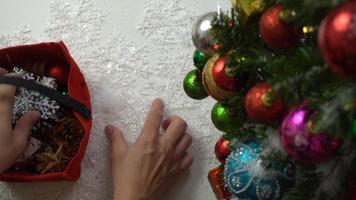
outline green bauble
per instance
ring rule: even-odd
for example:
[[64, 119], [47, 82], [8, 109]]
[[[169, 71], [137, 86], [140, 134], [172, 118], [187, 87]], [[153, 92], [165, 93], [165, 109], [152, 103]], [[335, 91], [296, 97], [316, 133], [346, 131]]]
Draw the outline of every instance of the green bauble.
[[209, 58], [206, 54], [201, 51], [200, 52], [197, 48], [197, 51], [196, 49], [193, 56], [194, 64], [198, 70], [203, 71], [205, 65]]
[[206, 98], [208, 95], [203, 85], [202, 80], [201, 73], [197, 70], [193, 70], [187, 74], [184, 80], [184, 89], [187, 95], [193, 99], [199, 100], [202, 99]]
[[237, 120], [238, 122], [238, 117], [231, 114], [231, 113], [227, 105], [217, 102], [214, 106], [211, 113], [211, 116], [214, 126], [221, 131], [228, 133], [235, 133], [238, 127], [238, 125]]

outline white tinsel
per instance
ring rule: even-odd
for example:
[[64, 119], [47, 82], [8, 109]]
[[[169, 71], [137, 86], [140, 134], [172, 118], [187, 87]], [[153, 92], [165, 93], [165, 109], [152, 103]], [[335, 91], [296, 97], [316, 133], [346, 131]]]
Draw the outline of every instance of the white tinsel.
[[280, 138], [278, 132], [278, 130], [269, 128], [268, 130], [267, 128], [266, 134], [269, 136], [264, 141], [262, 147], [263, 145], [263, 149], [261, 153], [262, 156], [266, 156], [272, 153], [273, 152], [279, 152], [282, 157], [283, 155], [283, 158], [287, 158], [288, 154], [287, 153], [283, 147], [281, 143]]
[[[17, 91], [14, 104], [13, 111], [13, 122], [15, 123], [25, 114], [30, 111], [34, 110], [39, 111], [41, 115], [41, 119], [46, 120], [50, 119], [57, 120], [57, 116], [56, 113], [60, 107], [58, 103], [50, 98], [40, 94], [40, 93], [33, 91], [20, 87]], [[33, 73], [28, 73], [22, 69], [16, 67], [12, 70], [22, 78], [26, 80], [33, 80], [40, 84], [53, 89], [57, 89], [57, 85], [54, 78], [44, 77], [35, 77]], [[46, 122], [41, 122], [44, 123]]]
[[352, 165], [355, 164], [354, 161], [356, 158], [356, 149], [352, 148], [352, 142], [345, 140], [337, 155], [330, 161], [325, 163], [319, 164], [318, 167], [317, 172], [322, 174], [322, 181], [318, 189], [314, 199], [319, 199], [318, 197], [323, 193], [327, 195], [329, 199], [337, 199], [340, 195], [339, 191], [344, 191], [345, 187], [345, 182], [349, 177], [349, 175], [353, 173], [353, 169]]
[[254, 161], [249, 163], [247, 167], [248, 171], [248, 175], [249, 174], [253, 177], [255, 177], [266, 180], [270, 180], [274, 178], [278, 175], [278, 172], [274, 170], [269, 170], [262, 166], [262, 161], [261, 159], [257, 159]]

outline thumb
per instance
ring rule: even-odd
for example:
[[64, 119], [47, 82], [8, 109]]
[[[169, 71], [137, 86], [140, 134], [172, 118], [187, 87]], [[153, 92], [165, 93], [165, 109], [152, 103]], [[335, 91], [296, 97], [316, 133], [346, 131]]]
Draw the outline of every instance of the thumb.
[[8, 73], [8, 71], [3, 68], [0, 67], [0, 75], [3, 75]]
[[123, 134], [121, 130], [114, 126], [110, 125], [105, 128], [106, 135], [107, 134], [111, 141], [113, 158], [117, 157], [121, 157], [126, 153], [128, 146]]
[[40, 113], [37, 111], [31, 111], [27, 113], [20, 118], [14, 130], [14, 136], [17, 143], [23, 145], [24, 147], [26, 143], [27, 144], [28, 139], [32, 131], [33, 126], [36, 124], [40, 117]]

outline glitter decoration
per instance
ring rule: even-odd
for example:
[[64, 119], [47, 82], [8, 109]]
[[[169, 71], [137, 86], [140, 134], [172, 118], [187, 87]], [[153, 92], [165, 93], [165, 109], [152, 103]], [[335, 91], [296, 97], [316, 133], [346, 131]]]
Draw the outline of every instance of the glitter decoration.
[[317, 112], [310, 109], [306, 105], [301, 105], [301, 106], [291, 109], [288, 114], [284, 119], [280, 127], [280, 139], [283, 146], [286, 152], [292, 157], [296, 160], [303, 163], [320, 163], [329, 161], [333, 158], [335, 154], [339, 149], [341, 145], [341, 141], [337, 138], [329, 136], [327, 133], [316, 130], [313, 130], [313, 125]]
[[294, 164], [291, 162], [287, 164], [282, 170], [272, 169], [266, 169], [262, 166], [262, 162], [259, 157], [262, 150], [261, 144], [254, 142], [250, 142], [245, 144], [240, 143], [227, 159], [225, 167], [225, 178], [229, 191], [239, 199], [273, 200], [280, 199], [287, 190], [294, 185], [294, 177], [295, 173]]

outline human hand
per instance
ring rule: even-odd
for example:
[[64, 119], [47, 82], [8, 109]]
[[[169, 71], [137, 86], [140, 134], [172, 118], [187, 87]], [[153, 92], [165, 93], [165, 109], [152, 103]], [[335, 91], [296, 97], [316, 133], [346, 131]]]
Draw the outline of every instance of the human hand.
[[[0, 84], [0, 172], [2, 172], [9, 168], [21, 155], [26, 148], [28, 143], [28, 139], [31, 132], [32, 128], [38, 120], [41, 115], [36, 111], [29, 112], [22, 117], [17, 124], [13, 130], [12, 123], [13, 107], [15, 92], [16, 94], [16, 87], [11, 85], [4, 84]], [[4, 75], [8, 72], [0, 67], [0, 76]]]
[[[169, 118], [162, 123], [163, 107], [163, 101], [158, 99], [153, 102], [152, 106], [140, 135], [136, 141], [130, 146], [127, 144], [121, 131], [113, 126], [106, 126], [106, 132], [111, 139], [112, 147], [112, 166], [113, 180], [114, 200], [157, 200], [174, 184], [179, 175], [188, 169], [193, 162], [193, 158], [191, 154], [187, 153], [187, 150], [192, 143], [192, 137], [186, 132], [187, 124], [184, 120], [177, 116], [173, 116]], [[159, 133], [162, 124], [162, 128], [166, 131], [161, 136]]]

